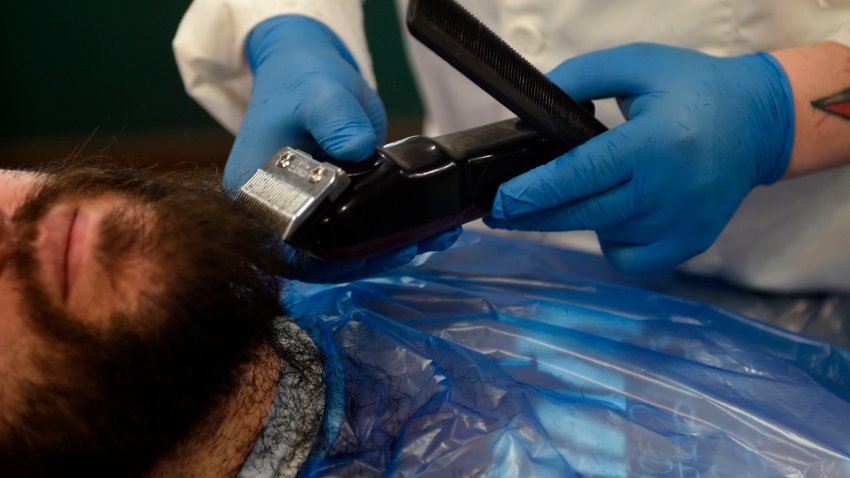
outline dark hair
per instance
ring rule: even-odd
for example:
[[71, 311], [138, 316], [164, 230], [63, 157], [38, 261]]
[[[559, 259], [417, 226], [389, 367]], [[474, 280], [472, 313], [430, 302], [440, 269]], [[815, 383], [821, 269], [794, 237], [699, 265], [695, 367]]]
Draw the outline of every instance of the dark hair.
[[[57, 172], [41, 195], [50, 198], [71, 192], [90, 194], [115, 190], [153, 208], [156, 214], [156, 231], [145, 239], [144, 249], [157, 263], [156, 291], [140, 312], [113, 315], [107, 331], [96, 331], [51, 305], [41, 286], [27, 287], [24, 299], [34, 307], [29, 321], [33, 329], [52, 346], [63, 360], [55, 360], [56, 354], [43, 354], [37, 363], [46, 382], [29, 382], [24, 389], [27, 402], [20, 413], [15, 414], [5, 442], [0, 429], [0, 472], [6, 476], [51, 474], [50, 470], [61, 470], [63, 475], [108, 476], [142, 475], [201, 423], [234, 388], [244, 368], [270, 336], [273, 317], [281, 314], [279, 273], [281, 269], [275, 238], [232, 204], [211, 179], [192, 176], [161, 178], [142, 171], [98, 165], [73, 168]], [[19, 257], [16, 266], [24, 271], [35, 266]], [[37, 200], [26, 214], [39, 215]]]

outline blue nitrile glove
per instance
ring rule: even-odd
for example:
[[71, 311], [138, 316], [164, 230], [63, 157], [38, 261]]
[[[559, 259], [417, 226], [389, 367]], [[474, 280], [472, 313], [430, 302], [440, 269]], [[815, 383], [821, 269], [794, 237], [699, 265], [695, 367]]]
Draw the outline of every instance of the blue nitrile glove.
[[284, 255], [290, 268], [288, 272], [289, 276], [305, 282], [320, 283], [337, 283], [353, 281], [365, 277], [373, 275], [402, 266], [412, 261], [417, 255], [425, 253], [445, 250], [453, 244], [463, 231], [459, 227], [449, 231], [400, 249], [390, 254], [368, 259], [343, 263], [327, 263], [308, 256], [300, 252], [288, 245], [284, 244]]
[[[275, 152], [286, 145], [316, 155], [326, 154], [336, 159], [356, 161], [371, 157], [376, 147], [385, 141], [387, 125], [386, 114], [379, 96], [362, 77], [354, 59], [336, 35], [323, 24], [307, 17], [290, 15], [275, 17], [265, 21], [253, 29], [246, 41], [246, 56], [254, 75], [252, 97], [224, 170], [224, 186], [234, 192]], [[377, 258], [343, 264], [325, 263], [303, 255], [290, 248], [287, 257], [300, 279], [318, 282], [340, 282], [372, 274], [407, 263], [418, 253], [444, 249], [450, 246], [461, 232], [459, 228], [414, 245]]]
[[229, 190], [238, 189], [273, 153], [287, 145], [316, 155], [324, 153], [336, 159], [357, 161], [369, 158], [386, 139], [387, 119], [380, 97], [362, 77], [354, 59], [336, 35], [323, 24], [307, 17], [288, 15], [269, 19], [255, 27], [246, 40], [246, 56], [254, 76], [251, 100], [225, 168], [224, 183]]
[[793, 146], [794, 116], [791, 88], [782, 68], [770, 54], [762, 53], [733, 58], [717, 58], [689, 50], [649, 44], [635, 44], [587, 54], [564, 62], [548, 76], [578, 101], [616, 96], [627, 122], [593, 139], [558, 158], [502, 185], [486, 223], [492, 227], [539, 231], [596, 230], [604, 254], [617, 269], [627, 273], [646, 273], [669, 269], [707, 249], [714, 242], [751, 188], [777, 181], [785, 173]]

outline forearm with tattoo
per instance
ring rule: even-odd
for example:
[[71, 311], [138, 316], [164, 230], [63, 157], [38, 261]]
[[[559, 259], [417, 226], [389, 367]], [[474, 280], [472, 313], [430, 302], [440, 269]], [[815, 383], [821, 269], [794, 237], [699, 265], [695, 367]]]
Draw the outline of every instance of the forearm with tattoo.
[[795, 109], [795, 123], [794, 144], [790, 162], [784, 178], [789, 178], [850, 164], [850, 95], [850, 48], [837, 43], [827, 42], [770, 52], [780, 63], [787, 74], [793, 93]]

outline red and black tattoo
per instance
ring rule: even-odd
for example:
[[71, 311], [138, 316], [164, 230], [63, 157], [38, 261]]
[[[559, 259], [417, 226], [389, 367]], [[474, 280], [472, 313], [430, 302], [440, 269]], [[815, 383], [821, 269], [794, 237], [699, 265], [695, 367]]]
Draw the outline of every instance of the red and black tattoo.
[[850, 88], [824, 98], [818, 99], [812, 102], [812, 106], [829, 114], [838, 116], [846, 119], [850, 119]]

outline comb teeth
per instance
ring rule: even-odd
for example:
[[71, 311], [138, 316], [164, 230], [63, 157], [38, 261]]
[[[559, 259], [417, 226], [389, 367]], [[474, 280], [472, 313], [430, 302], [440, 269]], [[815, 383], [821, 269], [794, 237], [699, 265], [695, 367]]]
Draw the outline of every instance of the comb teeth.
[[411, 0], [407, 20], [409, 29], [413, 35], [541, 133], [571, 149], [608, 129], [565, 93], [542, 73], [464, 8], [453, 0]]

